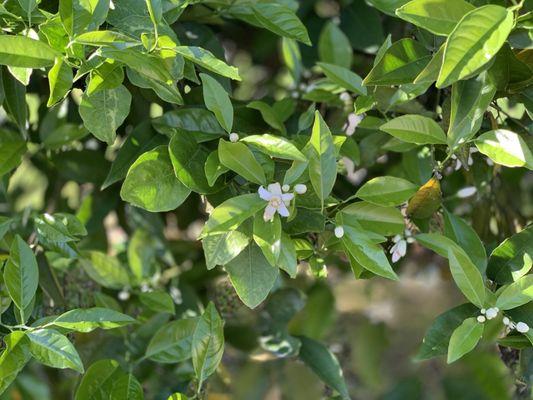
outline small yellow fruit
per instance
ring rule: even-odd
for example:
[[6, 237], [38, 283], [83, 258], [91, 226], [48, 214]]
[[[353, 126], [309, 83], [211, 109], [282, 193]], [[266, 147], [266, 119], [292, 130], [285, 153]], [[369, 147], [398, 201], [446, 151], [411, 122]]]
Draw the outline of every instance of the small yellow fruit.
[[407, 209], [407, 215], [416, 218], [430, 218], [439, 208], [441, 203], [442, 195], [439, 180], [435, 177], [433, 177], [425, 183], [415, 194], [409, 201]]

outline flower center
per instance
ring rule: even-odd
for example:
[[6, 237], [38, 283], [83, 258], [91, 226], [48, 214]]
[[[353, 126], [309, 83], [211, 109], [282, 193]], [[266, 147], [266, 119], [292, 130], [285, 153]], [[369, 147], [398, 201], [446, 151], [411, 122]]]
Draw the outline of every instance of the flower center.
[[270, 200], [270, 205], [276, 208], [278, 208], [281, 204], [281, 198], [277, 196], [273, 196]]

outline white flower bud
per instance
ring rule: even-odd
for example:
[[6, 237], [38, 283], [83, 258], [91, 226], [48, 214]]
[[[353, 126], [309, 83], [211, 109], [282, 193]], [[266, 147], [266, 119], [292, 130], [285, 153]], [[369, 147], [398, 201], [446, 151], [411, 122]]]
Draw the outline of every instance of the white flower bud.
[[529, 327], [526, 323], [522, 322], [518, 322], [516, 325], [516, 330], [521, 333], [526, 333], [528, 332], [530, 328]]
[[229, 138], [230, 142], [234, 143], [238, 141], [239, 140], [239, 136], [238, 134], [233, 132], [234, 133], [230, 133]]
[[290, 186], [286, 184], [285, 183], [282, 187], [282, 191], [284, 192], [288, 192], [290, 190]]
[[485, 314], [486, 313], [486, 309], [484, 308], [483, 308], [480, 310], [481, 314]]
[[341, 101], [346, 102], [348, 102], [352, 99], [351, 95], [347, 92], [342, 92], [339, 97]]
[[123, 290], [118, 293], [118, 299], [122, 301], [126, 301], [130, 298], [130, 294], [127, 290]]
[[481, 315], [477, 317], [477, 321], [480, 323], [484, 323], [486, 320], [486, 318], [482, 315]]
[[298, 184], [294, 186], [294, 189], [297, 194], [305, 194], [307, 190], [307, 186], [304, 184]]
[[510, 324], [510, 319], [508, 317], [504, 317], [502, 321], [505, 326], [506, 324], [506, 326]]
[[470, 186], [460, 189], [457, 193], [457, 197], [461, 198], [465, 198], [469, 197], [473, 195], [477, 192], [477, 188], [474, 186]]
[[486, 310], [486, 315], [487, 319], [491, 320], [492, 319], [496, 318], [498, 313], [497, 309], [493, 308], [490, 308]]
[[342, 238], [344, 234], [344, 230], [342, 226], [338, 226], [334, 228], [334, 233], [337, 238]]

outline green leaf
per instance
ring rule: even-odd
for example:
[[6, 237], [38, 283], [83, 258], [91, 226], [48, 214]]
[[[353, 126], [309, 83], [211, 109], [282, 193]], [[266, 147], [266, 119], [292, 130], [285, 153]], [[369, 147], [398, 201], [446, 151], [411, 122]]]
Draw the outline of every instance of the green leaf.
[[360, 95], [367, 95], [367, 89], [363, 86], [361, 77], [348, 69], [341, 66], [330, 64], [323, 62], [316, 63], [328, 78], [335, 83], [339, 85], [348, 90]]
[[85, 126], [94, 136], [101, 140], [110, 144], [114, 142], [116, 135], [116, 130], [122, 125], [129, 113], [132, 96], [125, 87], [121, 85], [117, 88], [100, 90], [90, 96], [84, 93], [79, 107], [79, 112]]
[[474, 305], [467, 303], [453, 308], [439, 315], [434, 321], [431, 326], [427, 331], [423, 339], [422, 344], [416, 356], [416, 360], [420, 361], [447, 354], [450, 338], [453, 332], [466, 318], [473, 317], [479, 314], [479, 309]]
[[525, 167], [533, 171], [533, 155], [524, 139], [519, 135], [511, 131], [502, 129], [485, 132], [476, 139], [475, 144], [479, 151], [487, 156], [496, 163], [509, 167]]
[[399, 209], [392, 207], [385, 207], [362, 201], [353, 203], [343, 208], [342, 211], [344, 221], [356, 220], [364, 229], [386, 236], [404, 233], [405, 225], [404, 219]]
[[206, 178], [209, 186], [214, 186], [218, 178], [229, 170], [229, 169], [221, 164], [218, 155], [218, 150], [214, 150], [208, 156], [204, 165], [204, 169]]
[[[121, 85], [124, 79], [124, 70], [121, 63], [111, 59], [106, 59], [106, 61], [94, 69], [90, 70], [90, 79], [86, 89], [86, 93], [89, 97], [98, 90], [109, 89], [114, 89]], [[137, 83], [132, 80], [133, 84], [137, 85]]]
[[192, 361], [195, 374], [201, 387], [206, 378], [215, 372], [222, 358], [224, 350], [224, 339], [223, 322], [213, 303], [210, 302], [202, 315], [199, 319], [192, 338]]
[[419, 115], [404, 115], [393, 119], [380, 126], [380, 130], [386, 132], [395, 137], [405, 142], [419, 144], [447, 144], [447, 137], [442, 129], [433, 119]]
[[482, 275], [464, 251], [459, 248], [451, 247], [448, 250], [448, 256], [451, 273], [456, 284], [467, 299], [480, 308], [484, 307], [485, 297], [485, 288]]
[[281, 220], [278, 214], [275, 214], [273, 219], [270, 221], [265, 221], [263, 217], [260, 213], [256, 213], [254, 218], [253, 225], [253, 238], [255, 242], [261, 249], [265, 257], [272, 266], [276, 266], [281, 252], [281, 237], [282, 233], [281, 224]]
[[197, 143], [192, 133], [184, 131], [179, 131], [170, 139], [169, 148], [170, 159], [176, 176], [182, 184], [191, 190], [201, 194], [209, 193], [216, 191], [209, 185], [204, 171], [204, 167], [207, 161], [209, 151], [203, 146]]
[[42, 141], [46, 148], [56, 150], [62, 147], [62, 146], [72, 144], [72, 142], [79, 140], [83, 138], [89, 134], [88, 130], [84, 126], [68, 123], [64, 123], [54, 130], [43, 132], [40, 134]]
[[271, 156], [271, 157], [292, 160], [306, 161], [307, 159], [297, 147], [288, 140], [282, 137], [268, 134], [261, 135], [253, 135], [244, 137], [240, 141], [250, 145]]
[[114, 310], [100, 307], [92, 307], [94, 308], [80, 309], [73, 309], [66, 312], [57, 317], [50, 322], [51, 325], [79, 332], [88, 333], [98, 328], [103, 329], [112, 329], [121, 327], [137, 322], [134, 318]]
[[0, 393], [3, 393], [11, 384], [30, 359], [31, 359], [29, 339], [23, 331], [14, 331], [4, 337], [5, 348], [0, 356]]
[[129, 277], [127, 272], [118, 259], [99, 251], [88, 251], [84, 253], [84, 257], [80, 261], [81, 265], [90, 277], [102, 286], [115, 289], [122, 289], [130, 284]]
[[46, 213], [42, 215], [34, 218], [35, 227], [38, 234], [43, 237], [50, 241], [57, 242], [67, 242], [76, 240], [76, 236], [71, 235], [67, 227], [60, 218], [57, 218], [54, 216]]
[[372, 242], [367, 233], [360, 226], [356, 221], [346, 221], [340, 213], [337, 216], [337, 225], [342, 226], [344, 230], [344, 234], [342, 238], [342, 242], [346, 251], [350, 255], [365, 269], [383, 277], [394, 280], [398, 280], [398, 277], [392, 268], [382, 248], [378, 245]]
[[450, 338], [448, 351], [447, 362], [449, 364], [457, 360], [472, 350], [473, 350], [481, 338], [484, 330], [484, 325], [478, 322], [475, 317], [465, 319], [460, 326], [455, 329]]
[[297, 336], [301, 341], [301, 349], [300, 347], [299, 357], [322, 381], [335, 390], [341, 395], [342, 399], [349, 399], [350, 397], [343, 376], [339, 362], [331, 351], [321, 343], [305, 336]]
[[291, 278], [295, 278], [297, 273], [297, 255], [295, 246], [294, 242], [289, 235], [284, 232], [281, 232], [281, 251], [279, 257], [278, 263], [278, 267], [288, 273]]
[[43, 364], [58, 369], [70, 368], [81, 373], [85, 372], [83, 365], [78, 353], [71, 342], [62, 334], [52, 329], [38, 329], [27, 332], [27, 336], [30, 341], [30, 350], [33, 357]]
[[396, 85], [408, 83], [412, 83], [417, 76], [429, 61], [431, 57], [423, 45], [411, 39], [403, 39], [392, 44], [385, 52], [381, 58], [363, 81], [364, 86], [375, 85]]
[[177, 131], [184, 131], [194, 133], [197, 142], [205, 142], [227, 134], [217, 121], [214, 115], [209, 111], [203, 108], [180, 108], [180, 109], [168, 112], [161, 117], [152, 120], [154, 128], [159, 132], [171, 138]]
[[[130, 82], [139, 87], [153, 90], [158, 97], [166, 102], [180, 105], [184, 105], [183, 97], [173, 81], [164, 82], [149, 78], [128, 67], [127, 69], [127, 75]], [[121, 69], [117, 70], [121, 72]]]
[[5, 110], [14, 121], [18, 127], [20, 132], [26, 132], [28, 124], [28, 107], [26, 101], [26, 87], [8, 73], [3, 73], [2, 75], [5, 98], [3, 106]]
[[309, 176], [313, 187], [320, 200], [323, 208], [324, 200], [330, 195], [336, 180], [337, 174], [336, 153], [332, 135], [328, 127], [319, 112], [315, 110], [315, 118], [309, 143], [312, 149], [309, 162]]
[[230, 198], [219, 205], [214, 209], [204, 227], [202, 234], [204, 236], [221, 233], [235, 229], [244, 221], [266, 206], [266, 202], [260, 198], [257, 193], [251, 193]]
[[266, 177], [263, 168], [255, 158], [250, 149], [243, 143], [238, 142], [232, 143], [222, 139], [219, 141], [218, 152], [218, 156], [221, 164], [232, 170], [246, 179], [252, 182], [263, 185], [266, 184]]
[[76, 36], [74, 39], [74, 42], [81, 44], [93, 46], [111, 46], [119, 44], [133, 43], [139, 44], [138, 41], [122, 33], [108, 30], [100, 30], [94, 31], [86, 32]]
[[143, 400], [144, 398], [143, 388], [136, 378], [131, 374], [125, 374], [120, 377], [114, 382], [112, 390], [111, 399], [114, 400], [124, 399], [131, 400]]
[[517, 280], [528, 272], [533, 265], [533, 225], [531, 225], [516, 234], [505, 240], [493, 250], [490, 256], [487, 270], [487, 274], [490, 279], [495, 281], [500, 284], [510, 283]]
[[205, 256], [207, 269], [212, 269], [217, 265], [224, 265], [236, 257], [243, 250], [248, 246], [250, 239], [247, 235], [239, 231], [230, 231], [225, 233], [210, 235], [202, 239], [202, 244]]
[[48, 76], [50, 91], [50, 95], [47, 103], [47, 107], [50, 107], [65, 97], [71, 88], [73, 79], [72, 68], [61, 58], [56, 58], [54, 66], [49, 70]]
[[238, 256], [226, 264], [226, 270], [229, 276], [230, 280], [238, 295], [245, 305], [252, 309], [256, 307], [265, 300], [275, 283], [279, 273], [278, 268], [271, 265], [264, 256], [260, 248], [254, 244], [250, 244], [247, 248], [242, 251]]
[[217, 80], [206, 74], [202, 73], [200, 75], [203, 86], [202, 86], [204, 101], [207, 108], [214, 113], [221, 126], [229, 133], [231, 133], [233, 122], [233, 107], [229, 97], [225, 89]]
[[442, 66], [436, 84], [437, 88], [443, 88], [459, 80], [470, 77], [479, 72], [482, 67], [487, 64], [503, 45], [513, 26], [513, 13], [503, 7], [494, 5], [489, 5], [476, 8], [465, 15], [451, 33], [447, 39]]
[[533, 300], [533, 275], [526, 275], [504, 288], [500, 293], [496, 301], [496, 306], [502, 310], [509, 310], [526, 304]]
[[14, 67], [31, 68], [40, 68], [53, 65], [55, 58], [60, 55], [49, 46], [43, 42], [25, 36], [5, 35], [0, 35], [0, 64]]
[[157, 290], [149, 292], [141, 293], [140, 292], [139, 297], [140, 302], [151, 310], [156, 312], [167, 313], [173, 315], [175, 312], [175, 307], [174, 302], [171, 296], [167, 293], [161, 290]]
[[73, 36], [80, 33], [88, 27], [95, 29], [105, 21], [109, 7], [109, 2], [102, 0], [61, 0], [59, 3], [59, 14], [64, 27], [69, 36]]
[[110, 359], [104, 359], [94, 362], [88, 369], [84, 375], [76, 391], [75, 400], [103, 400], [112, 399], [113, 388], [116, 383], [124, 374], [120, 369], [118, 362]]
[[306, 28], [290, 8], [278, 3], [272, 2], [270, 3], [256, 3], [252, 5], [253, 14], [258, 22], [267, 29], [281, 36], [297, 40], [310, 46], [311, 44]]
[[240, 81], [241, 79], [238, 73], [238, 69], [236, 67], [230, 66], [217, 58], [209, 51], [199, 47], [189, 46], [177, 46], [174, 50], [188, 60], [210, 71], [229, 78]]
[[282, 57], [285, 64], [291, 73], [294, 81], [299, 81], [303, 70], [302, 59], [300, 50], [297, 41], [289, 38], [283, 37], [281, 47], [282, 45]]
[[466, 142], [475, 135], [480, 128], [485, 111], [492, 100], [496, 92], [496, 88], [485, 72], [474, 78], [464, 81], [460, 81], [452, 85], [451, 107], [449, 128], [447, 133], [449, 147], [453, 149]]
[[125, 141], [120, 148], [112, 164], [109, 172], [101, 188], [102, 190], [108, 187], [114, 183], [126, 177], [129, 168], [141, 154], [153, 149], [158, 146], [166, 143], [166, 137], [154, 131], [151, 127], [149, 121], [145, 121], [135, 127], [131, 133], [127, 137]]
[[472, 227], [464, 220], [444, 209], [444, 225], [445, 235], [455, 241], [462, 249], [468, 249], [469, 256], [480, 272], [484, 273], [487, 265], [487, 256], [484, 246], [479, 237]]
[[27, 149], [25, 141], [21, 138], [19, 134], [13, 132], [2, 130], [0, 128], [0, 176], [1, 176], [9, 172], [20, 164], [21, 160]]
[[123, 200], [151, 212], [157, 212], [173, 210], [183, 203], [190, 194], [190, 190], [185, 186], [176, 178], [168, 152], [167, 146], [159, 146], [143, 154], [134, 162], [128, 171], [126, 178], [121, 188], [120, 195]]
[[334, 22], [330, 21], [324, 25], [319, 37], [318, 48], [318, 52], [320, 61], [349, 69], [352, 63], [352, 47], [347, 37]]
[[412, 195], [416, 193], [418, 186], [404, 179], [390, 176], [383, 176], [374, 178], [367, 182], [356, 192], [356, 196], [370, 203], [383, 206], [394, 206], [402, 204], [409, 199]]
[[410, 22], [435, 34], [445, 36], [449, 35], [463, 16], [475, 8], [473, 5], [463, 0], [413, 0], [404, 5], [396, 10], [396, 15], [406, 21]]
[[191, 358], [192, 354], [192, 343], [194, 334], [200, 317], [190, 318], [182, 319], [170, 322], [162, 326], [152, 337], [147, 347], [145, 357], [159, 363], [168, 364], [173, 364], [181, 362]]
[[264, 121], [269, 125], [275, 129], [279, 130], [282, 134], [286, 134], [286, 129], [284, 125], [282, 120], [278, 117], [278, 113], [276, 113], [274, 109], [268, 104], [264, 102], [260, 101], [253, 101], [247, 104], [247, 108], [251, 108], [259, 111]]
[[12, 243], [10, 250], [10, 255], [4, 268], [4, 281], [9, 295], [13, 301], [22, 312], [31, 304], [37, 290], [39, 279], [39, 272], [36, 259], [32, 250], [24, 240], [20, 236], [16, 235]]

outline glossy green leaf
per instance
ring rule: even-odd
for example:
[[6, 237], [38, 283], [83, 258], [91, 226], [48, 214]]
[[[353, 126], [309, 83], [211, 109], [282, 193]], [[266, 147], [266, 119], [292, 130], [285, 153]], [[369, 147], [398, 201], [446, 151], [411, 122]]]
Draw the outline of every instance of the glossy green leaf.
[[151, 310], [155, 312], [167, 313], [173, 315], [175, 312], [175, 308], [174, 301], [169, 294], [162, 290], [153, 290], [155, 291], [140, 293], [139, 295], [139, 299], [142, 304]]
[[27, 308], [31, 303], [37, 290], [39, 279], [39, 272], [36, 259], [32, 250], [29, 246], [18, 234], [13, 241], [10, 250], [10, 255], [4, 269], [3, 278], [9, 294], [13, 301], [21, 311]]
[[270, 221], [265, 221], [261, 213], [257, 213], [254, 218], [253, 225], [253, 238], [256, 244], [259, 246], [265, 257], [271, 265], [276, 266], [281, 253], [281, 234], [282, 236], [281, 220], [278, 214], [274, 215], [274, 218]]
[[192, 357], [192, 348], [193, 336], [196, 330], [200, 317], [194, 318], [186, 318], [170, 322], [162, 326], [152, 337], [147, 347], [145, 356], [150, 359], [159, 363], [170, 364], [179, 363]]
[[43, 364], [55, 368], [63, 369], [70, 368], [81, 373], [85, 371], [79, 355], [74, 346], [64, 335], [52, 329], [37, 329], [27, 333], [30, 343], [30, 350], [33, 357]]
[[311, 44], [306, 28], [290, 8], [278, 3], [272, 2], [270, 3], [257, 3], [253, 4], [253, 14], [260, 24], [267, 29], [281, 36], [297, 40], [310, 46]]
[[318, 44], [318, 52], [320, 61], [333, 65], [350, 69], [352, 62], [352, 47], [347, 37], [336, 24], [332, 22], [328, 22], [324, 26], [320, 34]]
[[332, 81], [350, 91], [360, 95], [367, 95], [367, 89], [363, 85], [362, 80], [359, 75], [344, 67], [323, 62], [316, 63], [318, 64], [326, 76]]
[[213, 303], [210, 302], [202, 315], [198, 320], [192, 339], [192, 361], [195, 374], [201, 386], [207, 377], [214, 373], [220, 362], [224, 351], [224, 339], [223, 322]]
[[298, 265], [296, 247], [294, 242], [289, 235], [284, 232], [281, 232], [281, 249], [278, 261], [278, 267], [288, 273], [291, 278], [295, 278], [297, 273], [297, 267]]
[[166, 113], [162, 116], [153, 120], [152, 124], [157, 131], [171, 138], [177, 131], [185, 131], [194, 133], [197, 141], [202, 142], [210, 140], [227, 134], [217, 121], [214, 115], [209, 111], [203, 108], [181, 108]]
[[450, 338], [447, 359], [448, 364], [453, 362], [464, 356], [466, 354], [473, 350], [481, 338], [484, 330], [484, 325], [480, 323], [474, 317], [464, 320], [460, 326], [455, 329]]
[[80, 261], [82, 267], [93, 280], [105, 287], [116, 289], [121, 289], [128, 286], [130, 282], [126, 269], [122, 266], [118, 259], [99, 251], [88, 251]]
[[214, 113], [221, 126], [229, 133], [231, 133], [233, 122], [233, 107], [229, 97], [223, 86], [215, 79], [208, 75], [201, 73], [200, 75], [202, 82], [202, 86], [204, 101], [207, 108]]
[[442, 129], [433, 119], [419, 115], [404, 115], [388, 121], [380, 127], [380, 129], [401, 140], [409, 143], [422, 144], [446, 144], [447, 140], [445, 133]]
[[20, 164], [22, 157], [26, 151], [26, 143], [19, 134], [10, 131], [0, 130], [0, 176], [1, 176], [9, 172]]
[[510, 284], [501, 291], [496, 301], [496, 306], [502, 310], [512, 309], [528, 303], [533, 299], [533, 275], [527, 275]]
[[73, 76], [71, 67], [61, 58], [56, 58], [54, 66], [49, 70], [48, 77], [50, 89], [50, 95], [47, 104], [48, 108], [65, 97], [70, 90], [72, 85]]
[[112, 329], [121, 327], [137, 322], [134, 318], [114, 310], [100, 307], [92, 307], [94, 308], [80, 309], [73, 309], [66, 312], [57, 317], [50, 322], [51, 325], [79, 332], [90, 332], [98, 328], [103, 329]]
[[412, 195], [416, 193], [418, 186], [404, 179], [390, 176], [383, 176], [374, 178], [367, 182], [356, 192], [356, 196], [370, 203], [383, 206], [394, 206], [402, 204], [409, 199]]
[[217, 265], [224, 265], [236, 257], [243, 250], [248, 246], [250, 239], [247, 235], [239, 231], [231, 231], [223, 233], [206, 236], [202, 241], [202, 245], [206, 261], [206, 265], [208, 269], [212, 269]]
[[84, 92], [79, 108], [79, 112], [86, 128], [95, 136], [99, 139], [110, 144], [114, 142], [116, 135], [116, 131], [123, 123], [129, 113], [131, 101], [131, 95], [127, 89], [122, 85], [114, 89], [109, 89], [101, 90], [89, 96]]
[[195, 139], [193, 133], [182, 131], [178, 131], [171, 139], [168, 147], [171, 161], [176, 176], [182, 184], [191, 190], [200, 193], [209, 193], [213, 191], [212, 187], [208, 183], [204, 170], [204, 165], [206, 164], [209, 153], [207, 149], [202, 145], [198, 144]]
[[254, 308], [264, 301], [270, 292], [274, 285], [279, 273], [278, 268], [271, 265], [264, 256], [260, 248], [254, 244], [250, 244], [247, 248], [242, 251], [238, 256], [226, 264], [226, 270], [229, 276], [231, 282], [243, 303], [250, 308]]
[[221, 164], [218, 155], [218, 150], [214, 150], [208, 156], [204, 165], [205, 176], [209, 185], [210, 186], [214, 186], [218, 178], [229, 170], [228, 168]]
[[186, 59], [210, 71], [235, 80], [241, 80], [237, 68], [229, 65], [215, 57], [212, 53], [205, 49], [199, 47], [187, 46], [177, 46], [174, 50]]
[[53, 49], [45, 43], [25, 36], [15, 35], [5, 35], [0, 35], [0, 64], [14, 67], [33, 68], [40, 68], [53, 65], [55, 58], [60, 55]]
[[353, 218], [364, 228], [370, 231], [383, 235], [394, 235], [403, 233], [405, 226], [404, 218], [398, 208], [381, 206], [366, 202], [363, 201], [350, 204], [342, 209], [343, 218], [346, 222]]
[[3, 393], [11, 384], [30, 359], [31, 359], [29, 339], [23, 331], [14, 331], [4, 337], [5, 348], [0, 355], [0, 393]]
[[260, 112], [263, 119], [266, 123], [275, 129], [279, 130], [280, 132], [284, 134], [286, 133], [286, 129], [284, 125], [282, 120], [278, 117], [278, 113], [276, 113], [274, 109], [268, 104], [262, 101], [253, 101], [248, 103], [247, 107], [257, 110]]
[[395, 85], [407, 83], [412, 83], [417, 76], [429, 61], [431, 57], [423, 45], [411, 39], [403, 39], [392, 44], [385, 52], [363, 81], [364, 86], [375, 85]]
[[122, 186], [120, 194], [122, 199], [136, 206], [152, 212], [168, 211], [176, 208], [185, 201], [190, 193], [190, 189], [183, 185], [176, 177], [168, 152], [167, 146], [159, 146], [143, 154], [134, 162], [128, 171], [126, 178]]
[[271, 156], [277, 158], [292, 160], [306, 161], [307, 159], [297, 147], [288, 140], [282, 137], [276, 136], [269, 134], [264, 134], [262, 135], [252, 135], [244, 137], [240, 141], [250, 145]]
[[332, 190], [336, 180], [337, 169], [335, 148], [331, 132], [319, 112], [315, 111], [315, 118], [309, 143], [313, 151], [310, 151], [309, 170], [309, 176], [313, 187], [320, 201], [323, 208], [324, 200], [328, 197]]
[[232, 170], [249, 181], [259, 184], [266, 184], [266, 177], [263, 168], [255, 158], [250, 149], [243, 143], [238, 142], [234, 143], [221, 139], [219, 142], [218, 151], [218, 156], [221, 164]]
[[494, 5], [489, 5], [476, 8], [465, 15], [450, 34], [447, 40], [441, 69], [436, 84], [437, 88], [443, 88], [459, 80], [470, 77], [480, 70], [485, 64], [489, 62], [503, 45], [513, 26], [513, 13], [503, 7]]
[[305, 336], [300, 336], [298, 337], [301, 341], [301, 346], [299, 354], [299, 357], [321, 380], [340, 394], [342, 399], [348, 399], [350, 398], [339, 362], [332, 352], [325, 346], [321, 343]]
[[59, 14], [65, 30], [71, 36], [80, 33], [88, 27], [96, 28], [105, 21], [109, 7], [109, 2], [102, 0], [61, 0], [59, 3]]
[[396, 15], [406, 21], [410, 22], [435, 34], [446, 36], [451, 33], [457, 24], [463, 17], [467, 13], [474, 9], [474, 6], [463, 0], [412, 0], [396, 10]]
[[137, 43], [139, 42], [126, 35], [119, 32], [108, 30], [101, 30], [97, 31], [93, 31], [87, 32], [77, 35], [73, 40], [77, 43], [93, 46], [107, 46], [125, 43]]
[[104, 359], [97, 361], [90, 366], [82, 378], [80, 383], [76, 391], [74, 399], [77, 400], [104, 400], [112, 398], [113, 388], [116, 383], [124, 374], [120, 369], [118, 362], [110, 359]]
[[502, 129], [485, 132], [476, 139], [475, 143], [480, 152], [487, 156], [496, 163], [509, 167], [524, 167], [533, 171], [533, 154], [524, 139], [519, 135], [511, 131]]
[[481, 308], [484, 306], [485, 298], [485, 288], [483, 278], [478, 270], [464, 251], [459, 248], [451, 247], [448, 250], [448, 258], [452, 275], [455, 282], [461, 291], [469, 301]]
[[111, 399], [116, 400], [122, 399], [135, 400], [144, 400], [143, 388], [137, 379], [130, 373], [128, 374], [124, 374], [121, 376], [114, 382], [111, 395]]

